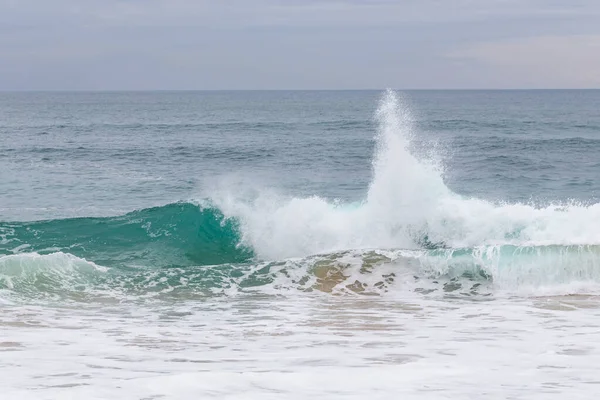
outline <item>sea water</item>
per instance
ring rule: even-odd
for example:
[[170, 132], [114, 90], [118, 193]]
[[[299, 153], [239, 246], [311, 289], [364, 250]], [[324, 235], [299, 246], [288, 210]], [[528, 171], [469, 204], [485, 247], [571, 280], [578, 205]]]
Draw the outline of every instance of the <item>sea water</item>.
[[395, 91], [280, 92], [0, 93], [0, 399], [127, 399], [194, 398], [269, 399], [318, 397], [368, 399], [594, 398], [599, 388], [600, 334], [600, 190], [600, 91]]

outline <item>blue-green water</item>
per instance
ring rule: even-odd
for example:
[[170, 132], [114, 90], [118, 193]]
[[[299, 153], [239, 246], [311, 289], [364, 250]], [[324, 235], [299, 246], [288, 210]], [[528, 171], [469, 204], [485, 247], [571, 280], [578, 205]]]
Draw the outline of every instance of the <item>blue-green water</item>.
[[[205, 279], [189, 288], [190, 276], [218, 265], [233, 277], [253, 266], [325, 254], [342, 255], [349, 251], [410, 251], [390, 258], [419, 259], [421, 273], [430, 273], [442, 275], [462, 264], [460, 271], [480, 270], [483, 277], [500, 280], [498, 265], [526, 263], [522, 270], [536, 270], [536, 282], [548, 271], [570, 270], [550, 280], [560, 282], [578, 277], [589, 281], [600, 277], [596, 245], [600, 245], [600, 234], [594, 221], [600, 214], [595, 202], [599, 188], [600, 158], [600, 91], [422, 91], [402, 93], [399, 101], [393, 93], [351, 91], [343, 92], [163, 92], [141, 93], [5, 93], [0, 95], [0, 269], [0, 287], [14, 291], [26, 282], [33, 285], [70, 258], [106, 269], [112, 283], [138, 276], [154, 289], [154, 277], [171, 268], [177, 286], [204, 293], [223, 284], [219, 279]], [[304, 281], [314, 274], [314, 261], [303, 265]], [[75, 291], [91, 291], [88, 284], [68, 287]], [[472, 254], [493, 253], [487, 259]]]
[[597, 201], [600, 185], [600, 91], [486, 91], [346, 92], [0, 93], [0, 374], [0, 399], [230, 398], [235, 399], [327, 398], [384, 399], [498, 398], [535, 399], [593, 398], [597, 390], [597, 366], [600, 361], [600, 205]]
[[[370, 181], [376, 123], [373, 116], [381, 96], [380, 92], [212, 92], [104, 93], [4, 93], [0, 95], [0, 148], [1, 216], [3, 220], [24, 220], [97, 215], [118, 215], [134, 210], [210, 195], [209, 186], [221, 178], [234, 174], [251, 186], [275, 189], [294, 196], [318, 195], [346, 200], [363, 200]], [[426, 91], [408, 92], [405, 97], [412, 110], [416, 142], [437, 142], [445, 167], [445, 180], [452, 191], [469, 196], [505, 201], [593, 199], [598, 193], [600, 115], [600, 91]]]

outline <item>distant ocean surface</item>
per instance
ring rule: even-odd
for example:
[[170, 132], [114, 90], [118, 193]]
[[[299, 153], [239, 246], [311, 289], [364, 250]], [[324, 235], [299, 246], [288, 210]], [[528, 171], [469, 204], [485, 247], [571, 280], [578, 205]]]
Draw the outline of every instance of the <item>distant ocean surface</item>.
[[0, 368], [1, 399], [194, 399], [198, 398], [267, 399], [322, 397], [367, 399], [593, 398], [599, 383], [600, 337], [600, 90], [521, 91], [352, 91], [0, 93]]

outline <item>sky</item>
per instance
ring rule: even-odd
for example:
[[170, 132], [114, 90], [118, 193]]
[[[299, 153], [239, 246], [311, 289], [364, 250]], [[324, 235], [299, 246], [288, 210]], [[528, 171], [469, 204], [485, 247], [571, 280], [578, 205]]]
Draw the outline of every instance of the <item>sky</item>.
[[234, 90], [257, 89], [427, 89], [600, 88], [600, 0], [225, 0], [0, 0], [0, 90]]

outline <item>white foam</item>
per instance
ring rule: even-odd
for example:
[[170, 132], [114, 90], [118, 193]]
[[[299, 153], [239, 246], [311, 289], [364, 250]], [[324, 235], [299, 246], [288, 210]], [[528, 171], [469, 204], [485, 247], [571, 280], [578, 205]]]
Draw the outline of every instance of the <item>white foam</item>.
[[61, 251], [48, 254], [40, 254], [35, 252], [10, 255], [0, 256], [0, 270], [3, 274], [12, 275], [16, 275], [28, 271], [49, 269], [65, 271], [71, 271], [82, 267], [89, 270], [106, 271], [107, 269], [94, 263], [68, 253], [60, 252]]
[[91, 262], [68, 253], [58, 252], [44, 255], [36, 253], [28, 253], [0, 256], [0, 288], [31, 294], [37, 296], [42, 296], [52, 293], [59, 293], [72, 288], [84, 286], [89, 284], [88, 276], [97, 273], [106, 272], [107, 268], [95, 264]]
[[442, 242], [450, 247], [467, 247], [509, 244], [523, 246], [558, 244], [600, 244], [600, 232], [595, 221], [600, 220], [600, 205], [556, 205], [540, 208], [525, 204], [496, 204], [479, 199], [468, 199], [451, 192], [443, 182], [443, 170], [434, 158], [418, 156], [410, 152], [410, 144], [414, 133], [410, 112], [395, 93], [387, 91], [383, 98], [376, 116], [379, 123], [376, 152], [373, 163], [373, 177], [366, 199], [358, 206], [333, 203], [316, 196], [304, 198], [288, 198], [269, 191], [262, 192], [250, 200], [240, 193], [239, 188], [217, 191], [211, 196], [212, 200], [227, 216], [240, 219], [243, 243], [252, 247], [262, 259], [280, 259], [357, 248], [420, 248], [414, 238], [424, 234], [433, 242]]

